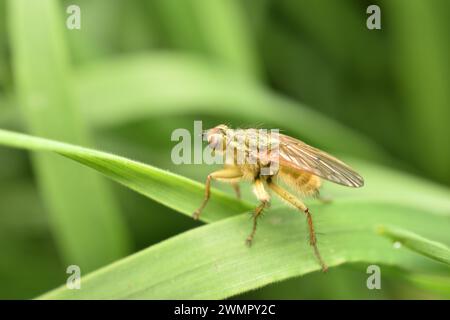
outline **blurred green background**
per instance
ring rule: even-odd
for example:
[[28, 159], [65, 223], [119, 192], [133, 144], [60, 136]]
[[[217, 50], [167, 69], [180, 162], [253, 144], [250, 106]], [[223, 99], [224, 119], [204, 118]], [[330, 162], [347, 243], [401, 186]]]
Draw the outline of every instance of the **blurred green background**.
[[[432, 181], [446, 187], [450, 186], [450, 73], [449, 58], [450, 2], [445, 0], [389, 0], [383, 1], [341, 0], [84, 0], [59, 1], [43, 0], [0, 0], [0, 127], [101, 149], [146, 162], [203, 182], [210, 167], [189, 165], [176, 167], [170, 160], [171, 132], [177, 128], [193, 129], [193, 120], [203, 120], [205, 128], [224, 123], [236, 126], [275, 127], [333, 153], [379, 163]], [[105, 179], [79, 165], [52, 155], [32, 155], [26, 152], [0, 148], [0, 298], [32, 298], [65, 282], [67, 264], [80, 264], [84, 273], [199, 225], [190, 219]], [[317, 273], [271, 285], [236, 298], [335, 298], [364, 299], [439, 298], [443, 296], [403, 279], [398, 270], [387, 268], [382, 290], [368, 290], [365, 285], [366, 264], [337, 267], [325, 276]], [[69, 15], [65, 10], [71, 3], [81, 7], [81, 30], [67, 30], [65, 21]], [[381, 30], [368, 30], [366, 9], [372, 3], [381, 7]], [[307, 119], [322, 119], [321, 125]], [[302, 111], [306, 118], [296, 117]]]

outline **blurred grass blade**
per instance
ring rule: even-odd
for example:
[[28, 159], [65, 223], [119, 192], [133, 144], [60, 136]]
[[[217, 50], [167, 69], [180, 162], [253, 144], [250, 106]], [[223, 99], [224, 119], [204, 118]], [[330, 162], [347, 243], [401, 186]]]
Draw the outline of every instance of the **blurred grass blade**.
[[345, 199], [343, 198], [363, 201], [379, 201], [413, 206], [428, 211], [445, 215], [450, 217], [450, 189], [427, 179], [421, 178], [401, 171], [367, 162], [356, 159], [343, 158], [361, 173], [366, 182], [365, 186], [356, 192], [331, 183], [324, 185], [323, 192], [332, 194], [334, 198]]
[[[390, 18], [389, 22], [391, 27], [393, 64], [402, 98], [404, 119], [407, 125], [407, 132], [409, 144], [410, 159], [436, 180], [446, 183], [450, 183], [450, 151], [448, 147], [450, 108], [449, 109], [450, 93], [449, 87], [450, 79], [450, 70], [448, 66], [449, 35], [445, 20], [448, 20], [448, 8], [442, 7], [445, 2], [435, 1], [417, 1], [400, 0], [386, 2], [386, 9], [391, 10], [386, 16]], [[445, 15], [440, 15], [440, 8], [444, 9]], [[410, 22], [413, 19], [421, 22], [416, 24]]]
[[[7, 86], [9, 86], [11, 81], [10, 76], [8, 60], [8, 53], [6, 44], [7, 40], [7, 36], [6, 23], [4, 17], [6, 17], [6, 5], [5, 1], [1, 1], [0, 4], [0, 63], [0, 91], [5, 90]], [[0, 111], [2, 107], [0, 103]]]
[[74, 84], [76, 89], [77, 105], [93, 127], [117, 126], [138, 119], [169, 115], [190, 114], [211, 115], [224, 118], [234, 117], [249, 125], [261, 123], [275, 127], [283, 128], [309, 142], [332, 152], [345, 153], [367, 159], [383, 161], [389, 157], [373, 141], [353, 130], [299, 103], [279, 95], [263, 87], [245, 79], [227, 69], [201, 60], [193, 56], [165, 52], [146, 55], [129, 56], [125, 59], [119, 59], [87, 65], [76, 71]]
[[[176, 236], [110, 265], [82, 278], [82, 290], [68, 290], [65, 285], [39, 298], [48, 299], [220, 299], [225, 298], [285, 279], [316, 271], [320, 269], [308, 244], [305, 218], [295, 210], [286, 208], [271, 208], [261, 222], [254, 244], [250, 249], [243, 242], [251, 227], [251, 222], [246, 215], [241, 215], [203, 226]], [[361, 262], [393, 265], [407, 270], [426, 271], [432, 267], [445, 267], [409, 250], [397, 249], [392, 246], [391, 242], [373, 232], [376, 222], [391, 224], [398, 220], [405, 221], [403, 226], [416, 232], [428, 235], [434, 233], [437, 237], [449, 243], [450, 238], [446, 224], [449, 220], [441, 216], [431, 215], [425, 211], [407, 207], [368, 203], [350, 203], [311, 206], [317, 222], [320, 248], [325, 260], [331, 266], [354, 262]], [[360, 285], [365, 286], [365, 277]]]
[[[14, 73], [17, 89], [18, 101], [22, 107], [22, 115], [31, 133], [83, 144], [89, 144], [89, 137], [70, 91], [69, 66], [63, 33], [65, 26], [62, 15], [64, 11], [55, 0], [30, 1], [24, 0], [13, 0], [8, 2], [8, 13]], [[78, 265], [83, 270], [91, 270], [124, 256], [129, 250], [129, 235], [112, 196], [101, 177], [80, 167], [49, 154], [33, 155], [33, 163], [40, 189], [50, 216], [52, 230], [65, 263]]]
[[[107, 153], [50, 140], [12, 132], [0, 129], [0, 145], [30, 150], [54, 152], [81, 163], [102, 173], [113, 180], [122, 184], [181, 213], [191, 215], [198, 207], [204, 194], [204, 188], [202, 184], [174, 174], [145, 164]], [[241, 213], [251, 208], [250, 204], [242, 202], [227, 195], [213, 190], [213, 195], [201, 218], [208, 222], [221, 219], [233, 214]], [[63, 183], [69, 183], [66, 179]]]
[[251, 28], [247, 18], [244, 14], [243, 9], [243, 4], [237, 0], [219, 0], [213, 1], [193, 0], [189, 0], [192, 4], [196, 21], [202, 31], [208, 50], [211, 55], [220, 59], [229, 66], [241, 71], [244, 74], [254, 77], [259, 76], [261, 72], [260, 68], [254, 40], [251, 35]]
[[414, 285], [430, 291], [435, 292], [443, 296], [444, 299], [450, 299], [450, 277], [447, 275], [442, 276], [438, 276], [426, 274], [417, 274], [414, 273], [410, 274], [404, 274], [403, 277], [404, 279]]
[[176, 0], [151, 0], [149, 3], [151, 10], [157, 12], [164, 31], [172, 44], [179, 48], [196, 52], [200, 52], [204, 55], [246, 75], [257, 78], [261, 72], [256, 51], [256, 45], [253, 41], [249, 23], [244, 14], [242, 4], [235, 0], [217, 0], [213, 1], [189, 0], [180, 1]]
[[15, 129], [20, 126], [20, 121], [18, 109], [14, 108], [14, 97], [5, 95], [0, 95], [0, 127], [7, 129]]
[[347, 1], [340, 1], [318, 0], [313, 1], [303, 0], [293, 1], [289, 0], [276, 1], [280, 11], [285, 22], [288, 22], [290, 29], [294, 29], [296, 35], [304, 35], [305, 41], [313, 41], [315, 46], [320, 48], [320, 54], [327, 55], [329, 60], [334, 60], [343, 68], [356, 69], [363, 75], [372, 75], [380, 72], [381, 47], [377, 45], [377, 40], [376, 35], [368, 35], [364, 21], [366, 17], [365, 10], [351, 2]]
[[372, 159], [384, 159], [385, 153], [370, 140], [347, 127], [305, 106], [278, 95], [263, 87], [238, 75], [227, 68], [212, 64], [191, 56], [168, 53], [157, 53], [150, 55], [142, 55], [90, 65], [80, 70], [76, 79], [79, 106], [83, 109], [86, 118], [91, 120], [94, 126], [117, 125], [129, 121], [146, 117], [164, 115], [177, 115], [184, 113], [207, 115], [212, 115], [226, 119], [231, 116], [253, 125], [261, 122], [286, 129], [309, 142], [331, 151], [337, 150], [342, 153], [346, 153]]
[[414, 251], [426, 256], [430, 258], [450, 265], [450, 251], [449, 247], [441, 243], [430, 240], [425, 238], [421, 236], [400, 228], [388, 226], [379, 226], [377, 229], [378, 233], [389, 238]]
[[[262, 45], [265, 59], [266, 59], [268, 71], [273, 81], [277, 88], [281, 88], [287, 94], [305, 103], [314, 107], [330, 116], [335, 116], [344, 111], [339, 106], [339, 95], [341, 83], [335, 74], [332, 66], [305, 43], [296, 39], [281, 23], [271, 22], [264, 31], [264, 36], [266, 40]], [[322, 94], [325, 87], [328, 94]], [[283, 51], [278, 49], [283, 47]]]

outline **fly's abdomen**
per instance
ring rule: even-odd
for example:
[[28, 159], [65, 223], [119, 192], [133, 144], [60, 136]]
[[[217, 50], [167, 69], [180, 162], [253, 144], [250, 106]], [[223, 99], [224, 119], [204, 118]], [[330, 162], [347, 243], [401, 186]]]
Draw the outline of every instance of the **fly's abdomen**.
[[278, 175], [282, 181], [291, 187], [300, 194], [304, 196], [317, 196], [318, 192], [321, 185], [321, 179], [317, 176], [314, 175], [307, 172], [295, 171], [284, 168], [281, 169]]

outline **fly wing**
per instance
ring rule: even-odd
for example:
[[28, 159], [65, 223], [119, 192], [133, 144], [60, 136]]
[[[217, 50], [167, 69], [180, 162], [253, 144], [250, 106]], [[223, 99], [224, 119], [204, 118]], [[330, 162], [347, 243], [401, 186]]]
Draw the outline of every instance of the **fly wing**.
[[305, 171], [335, 183], [351, 187], [360, 187], [364, 185], [364, 179], [347, 165], [341, 161], [323, 151], [310, 146], [303, 142], [294, 138], [279, 133], [279, 165], [302, 171]]

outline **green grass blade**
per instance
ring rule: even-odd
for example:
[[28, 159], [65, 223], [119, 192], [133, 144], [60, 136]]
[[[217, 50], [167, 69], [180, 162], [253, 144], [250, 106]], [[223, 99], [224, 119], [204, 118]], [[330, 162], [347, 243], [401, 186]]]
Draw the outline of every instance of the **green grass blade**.
[[[244, 245], [244, 240], [251, 227], [251, 222], [246, 214], [222, 220], [181, 234], [110, 265], [82, 278], [82, 290], [69, 290], [63, 287], [39, 297], [45, 299], [113, 299], [118, 298], [137, 299], [218, 299], [225, 298], [281, 280], [319, 270], [320, 268], [307, 242], [307, 229], [304, 217], [295, 210], [286, 208], [269, 209], [261, 221], [255, 241], [251, 249]], [[436, 266], [435, 262], [407, 250], [394, 248], [391, 242], [373, 232], [376, 223], [395, 224], [401, 221], [402, 227], [427, 235], [434, 233], [438, 237], [449, 243], [450, 239], [447, 228], [448, 218], [436, 215], [431, 215], [426, 211], [405, 207], [371, 203], [356, 203], [350, 202], [311, 206], [312, 211], [316, 218], [320, 250], [330, 267], [352, 262], [360, 262], [397, 266], [407, 270], [421, 271], [421, 264]]]
[[450, 265], [450, 251], [449, 247], [441, 243], [434, 241], [428, 239], [421, 236], [400, 228], [388, 226], [380, 226], [376, 229], [381, 235], [385, 236], [414, 251], [424, 255], [430, 258]]
[[426, 274], [407, 274], [403, 275], [404, 279], [414, 285], [433, 292], [440, 294], [445, 299], [450, 299], [450, 277], [447, 275], [442, 276], [438, 276]]
[[[25, 122], [32, 133], [82, 144], [89, 144], [89, 135], [74, 102], [71, 92], [70, 71], [63, 33], [65, 29], [63, 14], [64, 10], [53, 0], [32, 1], [20, 0], [8, 1], [8, 10], [10, 37], [17, 96]], [[40, 189], [50, 216], [53, 232], [61, 253], [66, 263], [79, 265], [83, 270], [91, 270], [115, 260], [129, 252], [129, 236], [119, 211], [102, 178], [95, 173], [84, 170], [78, 166], [50, 154], [33, 155], [33, 163]]]
[[[31, 150], [38, 150], [55, 152], [84, 164], [104, 174], [108, 177], [179, 212], [190, 215], [197, 207], [203, 198], [204, 192], [203, 184], [170, 172], [161, 169], [112, 154], [68, 144], [0, 129], [0, 145]], [[354, 163], [358, 169], [367, 179], [365, 187], [359, 190], [353, 190], [329, 183], [324, 186], [325, 195], [329, 195], [346, 201], [373, 202], [386, 202], [408, 206], [412, 206], [444, 216], [450, 217], [450, 201], [448, 189], [439, 186], [422, 179], [417, 178], [365, 162], [353, 161], [348, 162]], [[240, 213], [252, 207], [248, 203], [240, 202], [233, 198], [213, 189], [214, 195], [205, 210], [204, 221], [209, 222], [219, 220], [233, 213]], [[221, 206], [228, 206], [232, 211], [228, 211]], [[173, 166], [169, 166], [173, 170], [177, 169]], [[405, 189], [403, 185], [407, 185], [410, 187]], [[178, 168], [177, 171], [185, 171]], [[202, 176], [206, 176], [206, 170]]]
[[[448, 9], [441, 6], [445, 2], [433, 1], [416, 1], [401, 0], [386, 2], [387, 16], [390, 20], [393, 49], [392, 47], [393, 64], [403, 103], [403, 112], [407, 130], [406, 134], [410, 137], [409, 149], [411, 161], [420, 166], [422, 170], [437, 180], [448, 184], [450, 180], [450, 148], [446, 147], [450, 133], [448, 122], [450, 115], [449, 103], [450, 99], [450, 92], [448, 88], [450, 77], [448, 66], [448, 28], [446, 28], [446, 20], [448, 20]], [[419, 24], [411, 24], [411, 19], [422, 22]], [[447, 14], [441, 16], [439, 9]]]
[[[182, 234], [110, 265], [83, 278], [83, 290], [69, 290], [61, 288], [48, 294], [45, 298], [225, 298], [280, 280], [318, 270], [318, 265], [306, 241], [307, 233], [304, 219], [297, 211], [285, 208], [272, 209], [267, 213], [268, 218], [261, 221], [255, 246], [251, 250], [245, 247], [243, 240], [249, 231], [250, 223], [248, 216], [244, 215], [222, 219], [249, 210], [252, 206], [215, 191], [210, 203], [205, 210], [204, 221], [224, 220]], [[319, 244], [325, 259], [330, 266], [353, 262], [360, 262], [388, 264], [420, 272], [430, 272], [430, 260], [407, 250], [394, 248], [391, 242], [373, 232], [377, 225], [395, 225], [419, 234], [436, 239], [443, 243], [450, 243], [450, 236], [448, 232], [449, 216], [441, 212], [441, 203], [436, 212], [422, 208], [370, 200], [339, 199], [330, 205], [311, 205], [316, 223], [316, 228], [320, 235]], [[0, 145], [39, 151], [52, 151], [80, 162], [101, 172], [112, 179], [182, 213], [189, 214], [197, 207], [203, 196], [203, 188], [201, 184], [174, 174], [144, 164], [106, 153], [76, 146], [8, 131], [0, 130]]]
[[20, 126], [20, 119], [18, 110], [14, 106], [15, 102], [12, 96], [6, 95], [0, 95], [0, 127], [10, 129], [15, 128]]
[[251, 36], [250, 26], [244, 14], [242, 5], [236, 0], [218, 0], [214, 1], [188, 0], [180, 2], [176, 0], [153, 0], [149, 3], [152, 13], [156, 12], [166, 36], [175, 47], [193, 52], [197, 52], [246, 75], [255, 78], [261, 73], [254, 40]]
[[116, 125], [129, 121], [153, 116], [181, 114], [185, 113], [215, 116], [227, 120], [230, 116], [241, 120], [241, 125], [252, 125], [262, 123], [287, 130], [308, 141], [331, 151], [337, 151], [372, 159], [383, 159], [384, 152], [367, 138], [329, 118], [303, 105], [278, 95], [264, 87], [246, 79], [227, 69], [201, 60], [191, 56], [167, 53], [156, 53], [158, 54], [136, 56], [87, 66], [78, 73], [76, 80], [78, 103], [87, 119], [91, 119], [94, 126]]
[[[7, 42], [6, 19], [6, 10], [5, 1], [1, 1], [0, 4], [0, 71], [1, 69], [0, 76], [0, 90], [5, 90], [7, 86], [9, 86], [11, 81], [10, 76], [8, 61], [7, 56], [8, 58], [8, 52], [6, 42]], [[1, 109], [1, 103], [0, 105], [0, 111]]]
[[365, 186], [357, 191], [353, 191], [331, 183], [324, 185], [323, 192], [330, 194], [336, 198], [343, 198], [361, 201], [377, 201], [402, 204], [408, 206], [412, 206], [448, 216], [450, 216], [450, 190], [446, 187], [429, 180], [415, 176], [390, 168], [355, 159], [350, 159], [343, 158], [360, 172], [365, 179]]
[[[427, 179], [421, 178], [396, 169], [376, 164], [363, 160], [337, 153], [336, 155], [350, 165], [365, 178], [365, 186], [356, 190], [351, 188], [345, 188], [339, 185], [324, 181], [321, 191], [322, 195], [336, 199], [349, 199], [357, 201], [375, 201], [396, 203], [408, 206], [412, 206], [444, 215], [450, 216], [450, 189]], [[182, 118], [170, 119], [170, 125], [166, 119], [158, 125], [156, 119], [149, 119], [143, 122], [138, 126], [130, 123], [126, 128], [134, 133], [122, 136], [123, 130], [113, 135], [102, 135], [99, 141], [102, 145], [108, 146], [111, 150], [115, 150], [119, 153], [137, 157], [151, 163], [155, 166], [168, 170], [203, 183], [207, 174], [214, 170], [208, 165], [178, 165], [171, 163], [170, 154], [175, 143], [168, 140], [151, 140], [155, 135], [162, 137], [170, 137], [171, 132], [176, 128], [187, 128], [192, 125], [192, 117], [187, 116]], [[244, 198], [254, 201], [255, 197], [251, 191], [248, 183], [242, 183], [242, 193]], [[214, 185], [231, 193], [231, 188], [225, 184], [218, 183]]]
[[196, 21], [202, 31], [206, 46], [206, 50], [213, 56], [221, 60], [226, 64], [238, 70], [242, 71], [242, 73], [255, 78], [261, 74], [256, 48], [256, 44], [252, 37], [248, 18], [244, 15], [242, 2], [234, 0], [205, 1], [199, 0], [190, 0], [194, 13]]
[[358, 69], [361, 74], [377, 74], [380, 70], [379, 66], [382, 55], [380, 47], [377, 44], [378, 38], [372, 34], [368, 36], [365, 24], [366, 15], [364, 7], [348, 1], [344, 2], [339, 2], [324, 0], [309, 1], [305, 0], [294, 1], [285, 0], [276, 3], [284, 19], [289, 24], [290, 28], [295, 30], [295, 34], [305, 35], [302, 40], [305, 42], [310, 41], [314, 42], [314, 46], [320, 48], [320, 52], [328, 57], [329, 60], [334, 60], [343, 68], [354, 69]]
[[[203, 199], [204, 189], [202, 184], [194, 181], [151, 166], [112, 154], [50, 140], [12, 132], [0, 129], [0, 145], [36, 151], [51, 151], [72, 159], [98, 171], [115, 181], [120, 183], [179, 212], [190, 215], [197, 209]], [[233, 214], [241, 213], [251, 208], [250, 204], [242, 202], [223, 193], [213, 190], [213, 196], [201, 217], [203, 221], [209, 222], [225, 218]]]
[[149, 55], [140, 55], [84, 66], [75, 74], [75, 83], [78, 105], [85, 117], [96, 128], [118, 125], [139, 119], [167, 115], [190, 114], [194, 113], [206, 116], [212, 115], [226, 119], [230, 117], [242, 119], [240, 125], [251, 125], [263, 123], [267, 126], [283, 128], [311, 143], [330, 151], [335, 151], [373, 160], [383, 160], [387, 158], [385, 152], [364, 136], [349, 128], [299, 103], [278, 95], [264, 87], [242, 78], [225, 68], [219, 67], [191, 56], [169, 53], [158, 53]]

